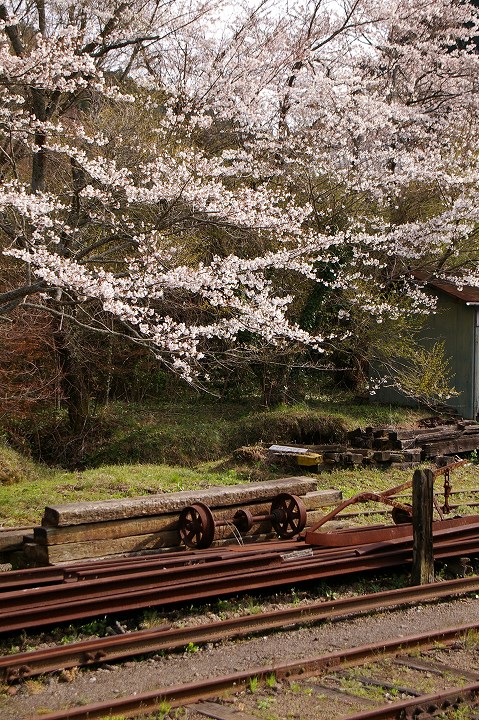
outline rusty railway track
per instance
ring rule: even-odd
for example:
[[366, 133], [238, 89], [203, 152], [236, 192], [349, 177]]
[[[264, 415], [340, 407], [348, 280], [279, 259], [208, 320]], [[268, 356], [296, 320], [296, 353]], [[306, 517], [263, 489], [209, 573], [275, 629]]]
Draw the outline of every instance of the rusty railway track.
[[[76, 707], [35, 717], [31, 720], [93, 720], [120, 714], [130, 717], [137, 717], [155, 710], [164, 702], [172, 708], [180, 707], [220, 696], [223, 692], [244, 688], [253, 677], [261, 681], [273, 675], [276, 679], [299, 680], [312, 677], [320, 677], [327, 673], [362, 664], [379, 657], [403, 656], [408, 651], [419, 652], [438, 644], [450, 645], [469, 632], [479, 630], [479, 622], [441, 630], [353, 648], [287, 663], [276, 663], [225, 676], [215, 677], [205, 681], [163, 688], [133, 696], [120, 698], [106, 702]], [[445, 690], [425, 694], [413, 691], [414, 696], [347, 716], [349, 720], [403, 720], [407, 718], [432, 718], [444, 709], [455, 707], [465, 702], [475, 704], [479, 693], [479, 674], [464, 671], [462, 676], [470, 681], [466, 684], [450, 687]]]
[[202, 625], [178, 628], [164, 627], [83, 641], [46, 649], [20, 653], [0, 657], [0, 682], [9, 683], [44, 673], [79, 666], [89, 666], [151, 652], [170, 651], [184, 647], [191, 643], [198, 644], [248, 635], [275, 629], [340, 618], [415, 603], [433, 602], [442, 598], [449, 598], [479, 591], [479, 576], [474, 576], [427, 585], [405, 588], [331, 601], [313, 603], [302, 607], [287, 608], [262, 614], [230, 619]]
[[[58, 566], [50, 566], [9, 571], [0, 574], [0, 592], [18, 591], [29, 588], [73, 582], [84, 579], [94, 579], [112, 577], [120, 574], [137, 573], [143, 571], [153, 572], [171, 567], [204, 564], [231, 557], [231, 552], [225, 550], [208, 549], [200, 551], [185, 550], [168, 553], [157, 553], [153, 555], [96, 560], [79, 561]], [[247, 555], [251, 556], [256, 552], [251, 547], [243, 552], [237, 551], [235, 557]], [[274, 548], [275, 543], [270, 543], [270, 549]]]
[[[189, 601], [357, 572], [407, 565], [412, 561], [412, 538], [398, 536], [394, 540], [366, 542], [359, 531], [350, 530], [351, 545], [344, 547], [311, 546], [295, 541], [259, 544], [252, 549], [234, 548], [175, 553], [133, 561], [94, 563], [77, 563], [71, 566], [13, 573], [0, 587], [0, 631], [8, 632], [31, 627], [39, 627], [80, 618]], [[0, 658], [0, 678], [7, 682], [30, 677], [36, 674], [81, 665], [88, 666], [141, 653], [175, 649], [193, 643], [207, 642], [259, 632], [371, 611], [376, 609], [426, 601], [478, 591], [479, 577], [474, 577], [313, 605], [191, 628], [164, 628], [102, 639]], [[435, 642], [451, 643], [462, 633], [479, 630], [478, 623], [424, 635], [352, 649], [291, 663], [278, 664], [204, 682], [166, 688], [136, 696], [44, 715], [44, 720], [93, 719], [115, 714], [136, 717], [158, 708], [162, 701], [176, 707], [215, 697], [228, 688], [244, 686], [252, 677], [265, 677], [274, 673], [277, 677], [304, 678], [322, 675], [327, 671], [355, 665], [378, 653], [392, 655], [409, 647], [424, 648]], [[375, 714], [358, 714], [356, 720], [417, 717], [425, 720], [431, 707], [440, 708], [459, 703], [458, 698], [475, 698], [479, 690], [479, 674], [468, 686], [448, 688], [446, 692], [418, 696], [394, 704], [394, 715], [390, 707], [373, 709]], [[479, 528], [476, 517], [465, 527], [444, 527], [434, 538], [434, 554], [436, 559], [479, 554]]]
[[[249, 552], [231, 550], [219, 559], [213, 554], [208, 555], [210, 561], [192, 565], [191, 558], [184, 557], [183, 564], [175, 564], [176, 558], [154, 567], [142, 562], [135, 567], [120, 564], [115, 572], [111, 565], [105, 575], [97, 568], [81, 568], [61, 582], [16, 590], [7, 590], [0, 594], [0, 632], [9, 632], [100, 615], [129, 611], [147, 607], [164, 606], [265, 588], [296, 584], [328, 577], [407, 565], [412, 562], [412, 539], [402, 538], [394, 541], [370, 543], [346, 548], [324, 548], [289, 542], [275, 544], [265, 543], [263, 547]], [[466, 528], [453, 534], [448, 528], [434, 539], [434, 554], [436, 559], [444, 559], [471, 554], [479, 554], [479, 538], [476, 530]]]

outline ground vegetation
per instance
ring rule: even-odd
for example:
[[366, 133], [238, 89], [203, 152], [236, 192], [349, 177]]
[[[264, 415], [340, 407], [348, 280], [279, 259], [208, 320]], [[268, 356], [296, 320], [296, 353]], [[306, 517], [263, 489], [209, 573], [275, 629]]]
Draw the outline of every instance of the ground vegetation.
[[[118, 391], [122, 376], [173, 374], [220, 395], [241, 388], [245, 380], [260, 388], [264, 404], [273, 405], [299, 393], [305, 368], [324, 368], [356, 384], [368, 382], [368, 362], [391, 348], [383, 339], [396, 338], [399, 362], [415, 353], [413, 319], [434, 310], [415, 269], [477, 285], [477, 56], [474, 43], [478, 18], [475, 5], [447, 0], [355, 0], [351, 2], [260, 3], [256, 7], [209, 2], [175, 3], [84, 2], [71, 5], [51, 2], [0, 4], [1, 187], [0, 196], [0, 309], [14, 361], [5, 396], [22, 414], [26, 402], [65, 409], [71, 430], [81, 448], [93, 400], [101, 403]], [[448, 394], [439, 382], [434, 395]]]

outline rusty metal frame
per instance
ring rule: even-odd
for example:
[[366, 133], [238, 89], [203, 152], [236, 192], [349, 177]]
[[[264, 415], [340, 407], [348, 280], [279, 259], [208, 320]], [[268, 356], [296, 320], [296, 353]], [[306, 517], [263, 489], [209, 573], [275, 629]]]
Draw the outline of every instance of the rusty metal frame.
[[[410, 517], [412, 517], [412, 506], [392, 500], [392, 496], [412, 487], [413, 479], [379, 493], [368, 491], [360, 493], [344, 501], [309, 528], [307, 533], [308, 537], [327, 522], [335, 517], [349, 505], [368, 502], [379, 502], [400, 510], [404, 512]], [[450, 471], [455, 468], [469, 462], [468, 460], [461, 460], [437, 469], [433, 472], [434, 478], [444, 474], [445, 480], [445, 504], [442, 511], [435, 498], [435, 506], [441, 519], [443, 519], [443, 512], [449, 512], [448, 499], [451, 491], [450, 476]], [[304, 539], [305, 533], [300, 536]]]

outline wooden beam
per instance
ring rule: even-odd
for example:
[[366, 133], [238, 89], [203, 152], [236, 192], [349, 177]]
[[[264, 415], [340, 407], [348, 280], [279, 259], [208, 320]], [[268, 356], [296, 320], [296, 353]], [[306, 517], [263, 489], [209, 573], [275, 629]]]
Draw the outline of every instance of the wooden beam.
[[434, 563], [432, 522], [433, 510], [433, 497], [434, 475], [433, 471], [429, 469], [424, 470], [418, 469], [414, 472], [412, 492], [413, 516], [413, 548], [412, 585], [420, 585], [434, 582]]
[[74, 503], [57, 506], [46, 506], [41, 525], [61, 526], [156, 515], [181, 511], [184, 507], [202, 501], [211, 507], [218, 507], [245, 503], [258, 498], [264, 501], [270, 501], [278, 494], [284, 492], [301, 496], [309, 492], [317, 490], [317, 481], [314, 477], [289, 477], [261, 482], [170, 493], [131, 498]]
[[[113, 539], [177, 530], [178, 525], [179, 513], [168, 513], [149, 517], [114, 520], [100, 522], [84, 523], [77, 525], [53, 527], [49, 526], [37, 527], [33, 529], [35, 542], [44, 545], [53, 545], [87, 541]], [[301, 497], [308, 512], [340, 502], [342, 495], [340, 491], [328, 490], [309, 493]], [[264, 515], [270, 513], [271, 503], [260, 502], [250, 503], [240, 506], [254, 515]], [[218, 508], [211, 508], [216, 520], [231, 520], [238, 509], [238, 505]]]

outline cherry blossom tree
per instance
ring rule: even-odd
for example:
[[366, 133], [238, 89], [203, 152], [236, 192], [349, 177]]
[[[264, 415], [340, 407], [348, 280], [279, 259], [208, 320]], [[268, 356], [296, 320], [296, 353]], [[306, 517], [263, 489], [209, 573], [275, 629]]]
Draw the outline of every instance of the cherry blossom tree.
[[[289, 187], [314, 207], [309, 221], [314, 229], [333, 238], [337, 261], [327, 266], [330, 294], [322, 292], [317, 321], [324, 333], [327, 310], [334, 310], [344, 326], [348, 317], [355, 337], [338, 334], [337, 350], [357, 348], [369, 359], [374, 351], [381, 356], [381, 346], [392, 349], [383, 337], [402, 333], [402, 341], [411, 336], [411, 317], [433, 310], [433, 304], [417, 281], [416, 269], [477, 285], [477, 62], [477, 3], [409, 2], [306, 3], [281, 17], [276, 26], [265, 19], [253, 47], [271, 55], [269, 62], [256, 53], [254, 72], [241, 61], [251, 55], [249, 30], [235, 37], [212, 64], [216, 72], [201, 86], [202, 73], [190, 84], [199, 89], [192, 100], [196, 104], [208, 97], [213, 106], [220, 105], [224, 94], [237, 123], [256, 128], [255, 143], [261, 136], [273, 162], [262, 170], [264, 176], [288, 177]], [[240, 78], [232, 88], [231, 77]], [[255, 28], [259, 18], [251, 16]]]
[[[365, 314], [379, 324], [430, 310], [431, 302], [413, 276], [416, 266], [467, 276], [467, 283], [479, 283], [474, 235], [477, 222], [477, 58], [470, 41], [477, 33], [477, 15], [472, 5], [451, 0], [361, 0], [300, 2], [283, 6], [265, 1], [254, 8], [236, 6], [233, 14], [217, 0], [193, 2], [53, 2], [0, 4], [1, 173], [0, 224], [2, 251], [24, 268], [23, 283], [8, 285], [0, 295], [0, 312], [5, 316], [20, 304], [57, 318], [56, 343], [61, 354], [72, 426], [80, 429], [87, 408], [72, 336], [84, 327], [105, 334], [118, 333], [151, 350], [166, 367], [200, 385], [211, 362], [235, 361], [241, 352], [305, 345], [323, 354], [346, 342], [352, 333], [347, 319]], [[295, 306], [320, 285], [324, 302], [309, 329], [300, 321]]]
[[[159, 57], [148, 69], [165, 83], [175, 78], [178, 102], [184, 111], [208, 108], [220, 118], [227, 112], [244, 132], [244, 171], [288, 187], [299, 203], [308, 202], [313, 209], [307, 225], [332, 240], [335, 262], [323, 262], [323, 287], [318, 294], [317, 282], [310, 283], [306, 306], [319, 294], [315, 328], [325, 333], [329, 319], [354, 329], [349, 338], [336, 331], [337, 341], [329, 339], [343, 359], [349, 351], [367, 358], [391, 348], [385, 337], [400, 335], [406, 355], [414, 350], [410, 340], [417, 316], [431, 311], [434, 306], [417, 281], [416, 268], [477, 284], [477, 57], [474, 38], [477, 33], [477, 2], [306, 2], [274, 15], [265, 3], [249, 13], [218, 49], [204, 32], [204, 47], [183, 40], [172, 64], [166, 55]], [[209, 65], [198, 62], [209, 55]]]

